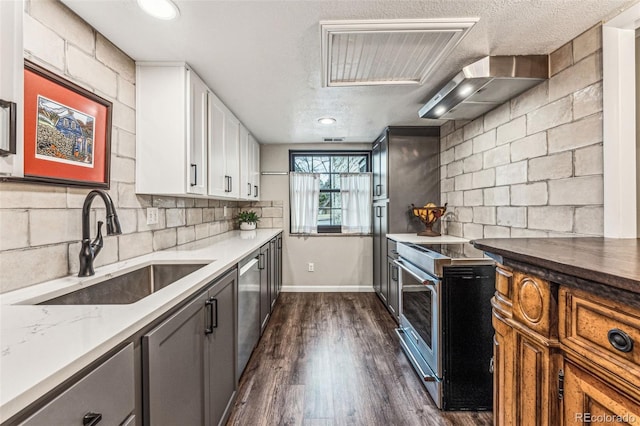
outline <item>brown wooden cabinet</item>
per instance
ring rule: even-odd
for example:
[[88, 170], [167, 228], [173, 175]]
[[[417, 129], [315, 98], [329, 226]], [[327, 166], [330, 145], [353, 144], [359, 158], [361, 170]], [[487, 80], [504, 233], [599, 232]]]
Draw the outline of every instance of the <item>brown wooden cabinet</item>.
[[555, 277], [551, 274], [543, 276], [498, 264], [495, 295], [492, 300], [494, 335], [494, 421], [496, 425], [624, 424], [640, 423], [640, 310], [627, 304], [623, 298], [605, 297], [564, 283], [562, 277]]

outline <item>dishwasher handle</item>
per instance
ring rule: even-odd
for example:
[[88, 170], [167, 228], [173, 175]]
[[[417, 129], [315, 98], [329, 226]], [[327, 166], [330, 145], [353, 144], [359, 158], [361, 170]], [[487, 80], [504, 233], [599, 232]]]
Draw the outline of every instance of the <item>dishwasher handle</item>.
[[252, 267], [258, 263], [258, 258], [256, 257], [250, 260], [250, 261], [240, 268], [239, 275], [240, 277], [247, 273]]

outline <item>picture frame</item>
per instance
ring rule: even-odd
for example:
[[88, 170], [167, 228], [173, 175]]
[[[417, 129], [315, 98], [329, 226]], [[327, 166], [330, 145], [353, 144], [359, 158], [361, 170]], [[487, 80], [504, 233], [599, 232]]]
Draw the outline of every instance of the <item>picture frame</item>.
[[25, 61], [24, 72], [24, 181], [66, 186], [110, 189], [111, 128], [112, 110], [111, 102], [71, 82], [56, 74], [29, 61]]

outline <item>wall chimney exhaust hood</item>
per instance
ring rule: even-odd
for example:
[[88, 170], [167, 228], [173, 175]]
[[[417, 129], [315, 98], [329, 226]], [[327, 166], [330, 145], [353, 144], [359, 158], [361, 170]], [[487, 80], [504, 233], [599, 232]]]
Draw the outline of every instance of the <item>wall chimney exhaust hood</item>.
[[473, 119], [489, 111], [547, 79], [549, 74], [547, 55], [528, 55], [526, 56], [487, 56], [465, 67], [419, 110], [419, 116], [423, 118], [452, 120], [461, 119]]

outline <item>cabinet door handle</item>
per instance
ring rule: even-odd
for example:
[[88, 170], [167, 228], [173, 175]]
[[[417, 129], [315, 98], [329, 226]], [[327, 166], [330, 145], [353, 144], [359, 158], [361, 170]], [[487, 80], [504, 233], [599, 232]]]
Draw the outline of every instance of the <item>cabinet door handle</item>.
[[265, 266], [264, 265], [264, 253], [260, 253], [259, 255], [259, 259], [258, 268], [259, 270], [263, 270]]
[[192, 162], [191, 167], [192, 171], [193, 169], [193, 178], [190, 184], [192, 186], [196, 186], [197, 184], [197, 164], [193, 164]]
[[277, 247], [278, 249], [282, 249], [282, 238], [280, 238], [282, 237], [278, 238], [278, 243]]
[[83, 417], [83, 426], [93, 426], [98, 424], [102, 419], [102, 414], [100, 413], [88, 412]]
[[[213, 334], [213, 329], [217, 327], [217, 300], [211, 296], [205, 303], [205, 307], [207, 308], [209, 316], [209, 326], [205, 328], [205, 334]], [[214, 309], [216, 310], [215, 315], [216, 319], [215, 320], [215, 327], [214, 324]]]
[[247, 183], [248, 187], [248, 191], [247, 196], [251, 196], [251, 183]]
[[211, 324], [213, 329], [218, 328], [218, 301], [217, 299], [212, 297], [210, 300], [213, 302], [213, 309], [214, 313], [212, 316], [211, 320], [212, 320]]
[[16, 154], [16, 131], [17, 109], [17, 104], [14, 102], [2, 100], [0, 98], [0, 109], [5, 109], [6, 113], [1, 115], [7, 117], [7, 122], [4, 128], [8, 129], [8, 139], [4, 145], [0, 145], [0, 156], [7, 156], [11, 154]]
[[376, 196], [380, 196], [382, 193], [382, 186], [383, 185], [379, 184], [377, 185], [376, 186]]
[[258, 198], [256, 197], [258, 197], [258, 186], [256, 185], [254, 185], [254, 197]]
[[232, 186], [232, 176], [229, 176], [229, 192], [232, 192], [233, 191]]
[[392, 280], [394, 281], [398, 281], [398, 271], [399, 273], [398, 267], [394, 266], [392, 266]]
[[489, 365], [489, 373], [493, 374], [494, 372], [494, 357], [491, 357]]
[[625, 332], [616, 328], [612, 328], [608, 333], [608, 339], [611, 345], [617, 350], [626, 353], [633, 351], [634, 340]]

